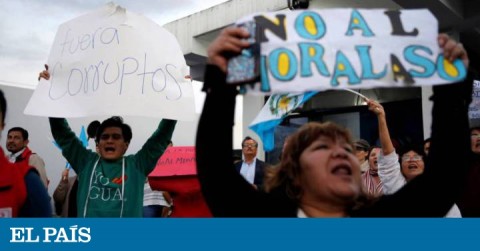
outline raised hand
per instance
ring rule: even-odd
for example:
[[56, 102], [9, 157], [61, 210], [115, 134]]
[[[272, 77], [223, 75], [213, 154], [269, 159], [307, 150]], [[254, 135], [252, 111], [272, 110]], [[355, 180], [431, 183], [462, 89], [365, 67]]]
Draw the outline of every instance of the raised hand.
[[446, 34], [443, 33], [438, 35], [438, 41], [439, 45], [443, 50], [444, 57], [448, 60], [452, 62], [456, 59], [461, 59], [467, 69], [469, 65], [469, 59], [467, 53], [462, 44], [457, 42], [451, 38]]
[[43, 71], [39, 73], [38, 81], [40, 81], [41, 78], [43, 78], [47, 80], [51, 79], [50, 78], [50, 73], [48, 71], [48, 66], [49, 65], [45, 64], [45, 70], [43, 70]]
[[232, 56], [241, 52], [241, 50], [249, 46], [251, 44], [245, 40], [243, 40], [249, 37], [249, 33], [245, 29], [237, 27], [229, 27], [224, 29], [216, 39], [212, 42], [208, 48], [207, 53], [208, 56], [207, 63], [215, 65], [219, 67], [222, 71], [226, 72], [228, 59]]

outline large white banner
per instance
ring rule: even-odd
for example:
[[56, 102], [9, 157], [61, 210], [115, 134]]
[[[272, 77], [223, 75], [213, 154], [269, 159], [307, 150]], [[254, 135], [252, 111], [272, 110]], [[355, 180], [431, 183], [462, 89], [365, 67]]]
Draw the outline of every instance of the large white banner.
[[41, 80], [25, 110], [25, 114], [55, 117], [79, 117], [97, 115], [131, 115], [166, 118], [182, 120], [192, 120], [195, 116], [192, 83], [184, 77], [190, 73], [178, 42], [172, 34], [152, 21], [140, 15], [132, 13], [117, 5], [110, 3], [100, 9], [66, 22], [60, 26], [51, 49], [48, 63], [51, 76], [50, 81]]
[[258, 29], [256, 40], [261, 43], [260, 67], [261, 84], [247, 87], [250, 92], [273, 93], [296, 93], [314, 90], [345, 88], [399, 87], [440, 84], [459, 81], [466, 76], [465, 68], [460, 60], [451, 63], [444, 59], [438, 45], [438, 24], [434, 16], [427, 10], [346, 9], [326, 9], [320, 10], [287, 11], [259, 13], [240, 19], [238, 23], [254, 20]]

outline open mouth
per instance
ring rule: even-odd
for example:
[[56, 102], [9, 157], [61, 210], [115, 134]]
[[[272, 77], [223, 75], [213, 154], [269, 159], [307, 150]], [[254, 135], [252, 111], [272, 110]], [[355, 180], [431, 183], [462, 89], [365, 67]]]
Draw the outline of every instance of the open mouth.
[[105, 152], [115, 152], [115, 148], [113, 147], [105, 147]]
[[418, 166], [414, 164], [410, 164], [410, 166], [409, 164], [407, 168], [409, 169], [407, 170], [414, 170], [418, 169]]
[[352, 170], [350, 166], [345, 164], [341, 164], [336, 166], [332, 169], [332, 174], [340, 176], [351, 176], [352, 174]]

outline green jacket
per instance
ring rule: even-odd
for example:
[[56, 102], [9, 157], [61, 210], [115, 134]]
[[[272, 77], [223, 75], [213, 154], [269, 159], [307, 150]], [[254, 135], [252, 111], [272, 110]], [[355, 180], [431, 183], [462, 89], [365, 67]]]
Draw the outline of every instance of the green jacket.
[[[53, 137], [62, 150], [62, 154], [68, 161], [77, 174], [79, 180], [77, 198], [77, 207], [78, 217], [142, 217], [143, 201], [143, 188], [146, 177], [154, 168], [159, 158], [165, 150], [172, 136], [177, 121], [164, 119], [160, 123], [157, 129], [136, 154], [125, 156], [121, 159], [116, 161], [108, 161], [101, 159], [97, 153], [85, 148], [75, 134], [70, 128], [66, 120], [62, 118], [50, 118], [50, 125]], [[122, 180], [122, 164], [123, 160], [125, 167], [125, 176]], [[122, 197], [122, 183], [125, 179], [124, 190]], [[92, 174], [97, 160], [98, 162], [94, 174]]]

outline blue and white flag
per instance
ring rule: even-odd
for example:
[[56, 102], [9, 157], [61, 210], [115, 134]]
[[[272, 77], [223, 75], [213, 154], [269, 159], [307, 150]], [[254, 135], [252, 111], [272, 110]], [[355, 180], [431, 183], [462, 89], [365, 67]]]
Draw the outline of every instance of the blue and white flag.
[[[84, 126], [82, 125], [80, 133], [78, 137], [82, 144], [85, 148], [89, 149], [88, 143], [88, 139], [86, 131]], [[58, 149], [62, 150], [55, 140], [51, 140], [52, 142]], [[65, 168], [71, 168], [71, 166], [67, 160]]]
[[80, 134], [78, 137], [82, 143], [83, 146], [88, 149], [88, 139], [86, 131], [84, 126], [82, 125], [81, 129]]
[[270, 96], [270, 97], [260, 112], [250, 125], [249, 128], [257, 134], [263, 142], [264, 150], [269, 151], [273, 150], [274, 146], [274, 130], [276, 126], [280, 124], [285, 117], [292, 111], [307, 101], [314, 95], [318, 93], [318, 91], [313, 91], [300, 94], [277, 94]]

